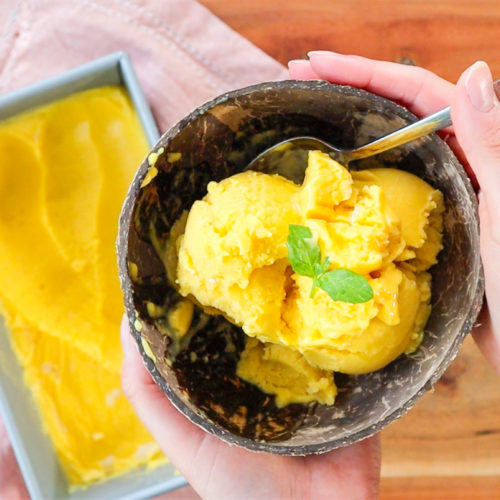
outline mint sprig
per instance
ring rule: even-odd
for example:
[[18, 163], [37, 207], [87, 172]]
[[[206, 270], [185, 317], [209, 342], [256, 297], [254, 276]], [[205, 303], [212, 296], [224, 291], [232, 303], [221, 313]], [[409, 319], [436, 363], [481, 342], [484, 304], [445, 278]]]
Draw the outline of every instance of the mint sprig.
[[297, 274], [312, 278], [312, 286], [310, 296], [314, 296], [316, 288], [322, 288], [333, 300], [352, 303], [363, 303], [373, 298], [373, 290], [366, 278], [362, 275], [347, 269], [339, 268], [328, 271], [331, 263], [328, 257], [322, 259], [320, 247], [314, 238], [312, 232], [309, 227], [298, 225], [289, 225], [289, 232], [286, 244], [288, 251], [288, 257], [293, 270]]

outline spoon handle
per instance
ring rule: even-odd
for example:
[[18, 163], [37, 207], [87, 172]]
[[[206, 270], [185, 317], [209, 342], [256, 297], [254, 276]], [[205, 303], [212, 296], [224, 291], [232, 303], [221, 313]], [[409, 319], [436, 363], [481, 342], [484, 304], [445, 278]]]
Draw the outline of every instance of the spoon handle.
[[371, 156], [385, 151], [406, 143], [421, 137], [435, 131], [451, 125], [450, 110], [450, 106], [423, 119], [401, 128], [367, 144], [348, 152], [349, 159], [359, 159]]
[[[423, 119], [401, 128], [363, 146], [349, 151], [345, 153], [349, 160], [365, 158], [385, 151], [416, 139], [435, 131], [446, 127], [452, 124], [450, 116], [450, 107], [447, 107]], [[493, 89], [500, 100], [500, 79], [493, 82]]]

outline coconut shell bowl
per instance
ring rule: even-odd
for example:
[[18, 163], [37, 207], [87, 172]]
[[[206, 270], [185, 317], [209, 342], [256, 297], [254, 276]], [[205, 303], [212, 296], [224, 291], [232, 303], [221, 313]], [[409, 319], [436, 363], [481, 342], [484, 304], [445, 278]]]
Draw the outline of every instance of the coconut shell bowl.
[[[358, 376], [334, 375], [339, 391], [334, 405], [327, 406], [316, 403], [292, 404], [278, 409], [273, 398], [236, 376], [236, 366], [244, 345], [244, 332], [221, 315], [209, 314], [195, 303], [189, 329], [181, 338], [173, 333], [170, 313], [185, 299], [179, 295], [175, 281], [176, 239], [182, 230], [177, 222], [196, 200], [204, 197], [209, 180], [219, 181], [243, 170], [254, 157], [277, 142], [296, 136], [313, 136], [340, 147], [356, 147], [416, 120], [415, 116], [395, 103], [362, 90], [318, 81], [282, 81], [261, 84], [229, 92], [199, 107], [163, 135], [140, 167], [131, 185], [121, 213], [118, 243], [120, 278], [131, 331], [149, 373], [175, 407], [196, 425], [227, 442], [252, 450], [291, 455], [319, 453], [350, 444], [374, 434], [409, 410], [438, 379], [457, 354], [464, 339], [473, 326], [483, 301], [483, 282], [480, 256], [476, 197], [463, 168], [444, 141], [433, 134], [365, 161], [412, 172], [443, 192], [445, 203], [443, 243], [438, 264], [432, 268], [432, 311], [426, 327], [423, 342], [415, 353], [401, 356], [380, 371]], [[300, 182], [304, 172], [279, 172]]]

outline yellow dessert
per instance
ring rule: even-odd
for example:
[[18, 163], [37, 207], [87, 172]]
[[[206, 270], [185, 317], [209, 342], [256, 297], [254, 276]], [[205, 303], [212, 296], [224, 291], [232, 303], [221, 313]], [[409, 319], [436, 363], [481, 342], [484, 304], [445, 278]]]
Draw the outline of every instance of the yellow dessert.
[[214, 307], [225, 313], [238, 323], [244, 325], [245, 330], [274, 334], [280, 327], [281, 322], [280, 309], [285, 297], [285, 271], [288, 266], [286, 243], [289, 224], [297, 222], [297, 216], [290, 201], [292, 196], [299, 189], [294, 183], [278, 176], [270, 176], [252, 171], [248, 171], [218, 183], [209, 183], [207, 197], [194, 203], [190, 211], [179, 254], [178, 277], [182, 294], [192, 293], [201, 304]]
[[270, 343], [263, 343], [254, 338], [248, 337], [245, 349], [242, 353], [237, 372], [239, 377], [260, 387], [264, 392], [276, 395], [276, 404], [281, 407], [291, 403], [304, 403], [315, 401], [329, 405], [334, 403], [337, 390], [330, 372], [318, 368], [310, 363], [298, 352], [280, 344]]
[[123, 310], [114, 247], [120, 208], [128, 186], [138, 165], [147, 152], [148, 144], [126, 93], [120, 87], [104, 87], [83, 92], [0, 123], [0, 301], [15, 351], [25, 371], [26, 383], [31, 388], [46, 430], [50, 436], [71, 484], [78, 487], [121, 473], [141, 464], [154, 464], [163, 459], [158, 447], [136, 416], [121, 391], [120, 376], [122, 358], [118, 330]]
[[[303, 185], [299, 186], [280, 176], [247, 171], [209, 185], [206, 197], [194, 203], [188, 215], [184, 234], [178, 241], [177, 280], [181, 295], [194, 297], [201, 305], [217, 309], [256, 340], [248, 342], [238, 365], [237, 375], [276, 397], [277, 405], [314, 400], [332, 405], [335, 394], [333, 372], [360, 374], [380, 369], [404, 352], [410, 352], [418, 348], [430, 310], [430, 274], [425, 271], [434, 263], [441, 246], [443, 201], [441, 193], [417, 177], [404, 171], [385, 168], [351, 172], [320, 151], [310, 151]], [[311, 295], [312, 278], [292, 272], [286, 246], [290, 225], [302, 225], [309, 229], [323, 256], [329, 259], [328, 270], [347, 269], [365, 277], [373, 291], [373, 297], [365, 302], [353, 303], [334, 300], [321, 288]]]

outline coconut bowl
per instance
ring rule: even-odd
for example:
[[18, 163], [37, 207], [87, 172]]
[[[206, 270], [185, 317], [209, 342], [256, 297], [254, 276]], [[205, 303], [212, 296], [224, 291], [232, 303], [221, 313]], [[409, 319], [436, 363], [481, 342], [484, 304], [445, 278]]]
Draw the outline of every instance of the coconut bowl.
[[[118, 246], [120, 277], [131, 331], [146, 366], [152, 377], [176, 408], [195, 424], [226, 442], [252, 450], [291, 455], [319, 453], [350, 444], [372, 435], [408, 411], [439, 378], [457, 354], [464, 339], [474, 324], [483, 301], [483, 280], [480, 258], [476, 196], [462, 166], [444, 141], [433, 134], [370, 159], [362, 160], [358, 166], [379, 165], [405, 170], [415, 174], [443, 192], [445, 202], [443, 248], [438, 257], [439, 261], [432, 269], [432, 310], [421, 345], [415, 353], [401, 356], [381, 370], [360, 376], [334, 375], [339, 392], [334, 405], [327, 406], [316, 403], [292, 404], [278, 409], [273, 398], [237, 377], [236, 366], [244, 345], [244, 332], [221, 315], [208, 314], [195, 304], [189, 330], [180, 340], [173, 332], [169, 314], [184, 298], [179, 295], [175, 281], [176, 239], [182, 229], [177, 222], [196, 200], [204, 197], [208, 181], [218, 181], [243, 170], [254, 157], [267, 148], [285, 139], [297, 136], [313, 136], [345, 148], [358, 146], [416, 120], [414, 115], [394, 102], [359, 89], [316, 81], [290, 81], [259, 84], [227, 93], [199, 107], [163, 135], [139, 169], [130, 188], [121, 213]], [[293, 180], [299, 181], [304, 172], [292, 172]]]

